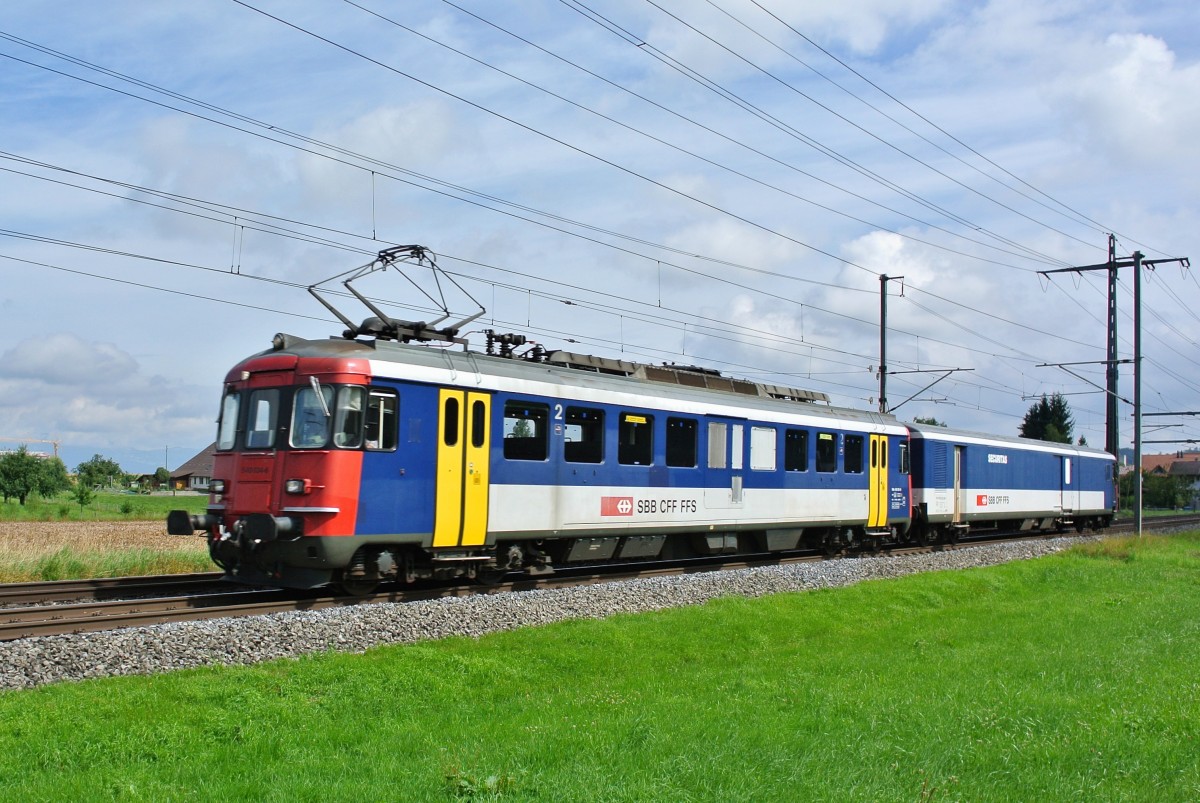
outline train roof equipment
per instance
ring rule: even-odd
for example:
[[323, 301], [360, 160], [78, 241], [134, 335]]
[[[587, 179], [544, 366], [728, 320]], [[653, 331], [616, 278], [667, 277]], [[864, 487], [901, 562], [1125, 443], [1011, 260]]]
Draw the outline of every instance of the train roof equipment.
[[[308, 287], [308, 292], [347, 326], [342, 336], [346, 341], [368, 336], [381, 343], [442, 342], [468, 346], [467, 338], [458, 336], [463, 327], [485, 314], [486, 309], [436, 263], [435, 255], [421, 245], [401, 245], [382, 249], [370, 263], [336, 275]], [[748, 396], [806, 403], [830, 403], [829, 395], [821, 392], [722, 376], [720, 371], [699, 366], [670, 364], [654, 365], [560, 350], [551, 351], [519, 334], [485, 329], [486, 355], [614, 376], [626, 377], [687, 388], [723, 391]], [[442, 316], [428, 323], [391, 318], [374, 302], [354, 287], [353, 282], [392, 267], [440, 310]], [[347, 292], [375, 314], [356, 324], [324, 296], [331, 291], [321, 286], [340, 280]], [[478, 307], [477, 311], [450, 325], [437, 327], [452, 315], [442, 288], [442, 279], [451, 283]], [[404, 265], [425, 267], [432, 272], [438, 298], [427, 292], [402, 269]], [[279, 333], [272, 346], [277, 350], [297, 345], [302, 339]], [[515, 349], [529, 344], [531, 348], [519, 355]]]
[[[343, 338], [352, 339], [365, 335], [384, 340], [392, 340], [406, 343], [414, 340], [423, 342], [438, 341], [466, 345], [466, 340], [457, 336], [463, 327], [484, 314], [485, 310], [461, 285], [437, 265], [435, 255], [422, 245], [401, 245], [380, 250], [376, 258], [367, 264], [336, 275], [308, 287], [308, 292], [347, 326]], [[375, 272], [388, 270], [392, 266], [427, 299], [438, 307], [442, 315], [433, 321], [409, 321], [390, 317], [378, 307], [376, 303], [353, 287], [354, 282]], [[328, 293], [329, 289], [320, 286], [341, 279], [345, 290], [375, 314], [356, 324], [320, 293]], [[437, 327], [452, 316], [442, 285], [442, 279], [449, 282], [478, 307], [478, 311], [446, 326]], [[436, 299], [402, 269], [405, 264], [425, 267], [431, 271], [437, 294]]]

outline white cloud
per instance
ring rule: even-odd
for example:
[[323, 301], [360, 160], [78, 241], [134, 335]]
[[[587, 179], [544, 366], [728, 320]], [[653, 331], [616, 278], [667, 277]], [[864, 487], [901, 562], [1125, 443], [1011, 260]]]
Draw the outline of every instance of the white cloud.
[[[501, 327], [547, 329], [546, 345], [611, 354], [640, 349], [650, 359], [729, 363], [729, 374], [802, 376], [855, 404], [874, 393], [880, 273], [906, 278], [889, 293], [890, 363], [975, 366], [976, 372], [938, 387], [959, 410], [943, 418], [1004, 432], [1027, 408], [1019, 393], [1083, 386], [1035, 363], [1096, 359], [1103, 339], [1103, 285], [1061, 277], [1047, 290], [1035, 270], [1102, 261], [1109, 229], [1121, 235], [1121, 249], [1196, 256], [1200, 167], [1193, 131], [1200, 120], [1200, 66], [1189, 38], [1197, 14], [1190, 4], [1096, 0], [763, 2], [788, 22], [893, 94], [1037, 188], [1005, 176], [798, 39], [745, 0], [716, 3], [944, 148], [1016, 187], [1004, 190], [759, 41], [711, 6], [672, 0], [662, 5], [888, 140], [881, 144], [739, 62], [645, 3], [613, 2], [603, 10], [613, 21], [699, 70], [713, 73], [740, 95], [921, 199], [885, 189], [662, 67], [638, 48], [555, 1], [474, 5], [478, 13], [767, 154], [897, 210], [869, 206], [646, 105], [432, 0], [406, 2], [403, 22], [651, 134], [868, 222], [863, 224], [791, 199], [596, 118], [336, 3], [271, 2], [270, 10], [568, 143], [561, 145], [251, 12], [207, 0], [186, 7], [65, 0], [49, 18], [41, 1], [8, 0], [5, 26], [10, 32], [305, 135], [585, 224], [584, 240], [523, 221], [529, 209], [504, 215], [390, 180], [335, 162], [26, 66], [0, 74], [4, 149], [63, 166], [286, 218], [315, 235], [369, 251], [390, 243], [417, 243], [512, 272], [450, 263], [448, 267], [510, 286], [470, 285]], [[170, 260], [153, 262], [0, 236], [0, 253], [82, 271], [94, 278], [0, 259], [0, 433], [87, 437], [89, 443], [207, 444], [224, 371], [281, 330], [320, 338], [342, 329], [300, 288], [248, 280], [249, 274], [306, 285], [364, 263], [366, 256], [140, 206], [6, 173], [0, 228]], [[1148, 328], [1148, 392], [1162, 408], [1187, 409], [1199, 389], [1186, 373], [1195, 354], [1194, 327], [1172, 296], [1194, 298], [1193, 276], [1161, 270], [1145, 288], [1147, 308], [1184, 321]], [[789, 352], [756, 335], [709, 336], [705, 317], [743, 325], [806, 344]], [[657, 244], [770, 271], [758, 274], [654, 249]], [[640, 180], [634, 171], [694, 194], [697, 203]], [[1122, 282], [1123, 350], [1129, 351], [1128, 282]], [[370, 292], [403, 300], [413, 292], [381, 281]], [[705, 271], [710, 279], [655, 264], [660, 258]], [[895, 152], [892, 143], [934, 166], [941, 174]], [[1057, 215], [1042, 191], [1073, 208]], [[613, 229], [647, 242], [618, 239], [601, 230]], [[996, 197], [996, 204], [940, 174]], [[541, 292], [583, 302], [569, 307]], [[670, 323], [633, 323], [653, 314]], [[1078, 397], [1081, 417], [1094, 400]]]
[[1098, 150], [1114, 160], [1134, 166], [1178, 167], [1181, 159], [1195, 167], [1200, 156], [1195, 134], [1200, 121], [1200, 65], [1179, 66], [1174, 53], [1162, 39], [1142, 34], [1113, 34], [1107, 38], [1103, 47], [1092, 54], [1094, 67], [1081, 76], [1059, 82], [1054, 93], [1061, 102], [1063, 117], [1069, 121], [1076, 137], [1094, 153]]
[[115, 344], [87, 342], [72, 334], [59, 333], [23, 341], [0, 355], [0, 372], [11, 379], [36, 380], [53, 387], [75, 387], [99, 382], [118, 384], [125, 382], [138, 371], [136, 363], [130, 355], [120, 350]]

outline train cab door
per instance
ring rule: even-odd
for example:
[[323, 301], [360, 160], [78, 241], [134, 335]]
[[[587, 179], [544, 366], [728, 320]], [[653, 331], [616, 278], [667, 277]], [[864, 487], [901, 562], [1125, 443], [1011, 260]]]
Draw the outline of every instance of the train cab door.
[[439, 435], [437, 457], [433, 547], [480, 546], [486, 540], [489, 498], [490, 395], [448, 388], [442, 388], [439, 394]]
[[889, 495], [888, 436], [872, 434], [870, 438], [869, 448], [868, 511], [867, 528], [884, 528], [888, 526]]
[[745, 420], [719, 418], [710, 416], [707, 420], [707, 447], [704, 501], [707, 509], [739, 509], [743, 507], [743, 493], [745, 438]]

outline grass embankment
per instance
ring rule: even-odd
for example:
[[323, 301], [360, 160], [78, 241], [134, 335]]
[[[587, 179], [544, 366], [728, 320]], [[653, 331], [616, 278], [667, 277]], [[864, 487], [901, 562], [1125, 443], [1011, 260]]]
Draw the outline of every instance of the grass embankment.
[[361, 656], [325, 655], [246, 668], [218, 668], [147, 678], [120, 678], [0, 694], [0, 799], [445, 800], [470, 796], [510, 800], [1196, 800], [1200, 793], [1200, 534], [1186, 537], [1112, 541], [1037, 561], [867, 583], [844, 589], [750, 600], [726, 599], [701, 607], [376, 650]]
[[30, 500], [25, 507], [10, 502], [0, 510], [0, 583], [154, 574], [183, 573], [214, 570], [202, 538], [167, 536], [165, 522], [167, 510], [178, 508], [201, 513], [207, 500], [205, 496], [137, 496], [118, 494], [98, 494], [95, 503], [84, 510], [91, 517], [84, 520], [58, 517], [63, 500]]

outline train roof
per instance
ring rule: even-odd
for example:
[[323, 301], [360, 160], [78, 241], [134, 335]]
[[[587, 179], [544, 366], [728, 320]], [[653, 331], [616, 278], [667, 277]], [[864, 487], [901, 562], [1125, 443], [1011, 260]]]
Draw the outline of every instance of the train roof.
[[[408, 344], [395, 341], [335, 338], [310, 340], [277, 334], [273, 348], [255, 355], [243, 363], [267, 356], [289, 354], [300, 358], [369, 360], [371, 374], [386, 376], [396, 373], [394, 365], [406, 365], [405, 377], [433, 383], [471, 387], [477, 385], [476, 375], [482, 374], [506, 380], [505, 384], [518, 389], [524, 383], [569, 386], [603, 394], [617, 393], [653, 397], [700, 405], [716, 405], [743, 410], [763, 410], [827, 420], [833, 418], [891, 427], [904, 426], [892, 415], [830, 405], [826, 393], [726, 377], [716, 371], [690, 366], [645, 364], [562, 351], [543, 352], [537, 360], [436, 346]], [[229, 373], [236, 376], [241, 364]]]
[[1017, 436], [997, 435], [926, 424], [908, 424], [912, 436], [931, 440], [950, 441], [964, 443], [977, 443], [985, 445], [1006, 445], [1027, 449], [1071, 455], [1079, 455], [1110, 460], [1116, 460], [1111, 454], [1103, 450], [1066, 443], [1051, 442]]

